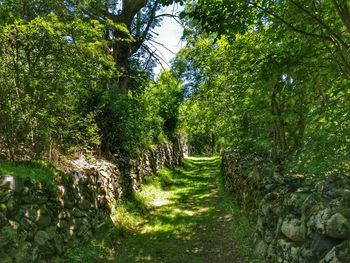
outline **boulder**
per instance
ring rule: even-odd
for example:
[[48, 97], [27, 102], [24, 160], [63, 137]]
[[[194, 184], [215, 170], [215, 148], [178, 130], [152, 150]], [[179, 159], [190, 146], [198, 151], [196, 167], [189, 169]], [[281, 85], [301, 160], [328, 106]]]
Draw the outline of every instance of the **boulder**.
[[327, 209], [323, 209], [315, 213], [311, 216], [310, 217], [307, 223], [307, 226], [311, 229], [309, 230], [314, 231], [320, 234], [325, 234], [325, 221], [331, 216], [331, 212], [332, 213], [330, 208], [325, 208]]
[[20, 193], [22, 190], [24, 186], [24, 182], [25, 180], [21, 178], [10, 175], [0, 175], [0, 188], [11, 190], [17, 193]]
[[325, 222], [326, 234], [327, 235], [331, 237], [341, 239], [345, 239], [350, 238], [350, 221], [346, 218], [340, 213], [337, 213], [333, 215]]
[[280, 256], [281, 260], [282, 259], [284, 260], [281, 262], [286, 262], [290, 263], [294, 262], [298, 262], [300, 251], [300, 247], [298, 247], [295, 243], [285, 239], [278, 239], [276, 243], [276, 254]]
[[330, 240], [316, 233], [312, 233], [311, 235], [310, 233], [310, 239], [311, 241], [309, 246], [313, 253], [317, 255], [321, 255], [331, 250], [333, 246], [334, 246]]
[[281, 229], [282, 233], [291, 240], [294, 241], [299, 241], [299, 242], [307, 240], [306, 239], [306, 229], [304, 223], [300, 220], [295, 218], [291, 218], [284, 221], [283, 221]]
[[257, 255], [261, 258], [265, 258], [265, 257], [267, 254], [268, 249], [268, 245], [262, 240], [260, 240], [256, 246], [255, 249]]

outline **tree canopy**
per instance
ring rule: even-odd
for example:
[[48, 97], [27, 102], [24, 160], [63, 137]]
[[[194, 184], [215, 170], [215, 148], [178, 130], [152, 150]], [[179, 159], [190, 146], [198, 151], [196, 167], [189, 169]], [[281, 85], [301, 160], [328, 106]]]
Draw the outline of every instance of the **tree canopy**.
[[187, 18], [189, 26], [186, 37], [187, 47], [178, 54], [174, 68], [187, 84], [189, 97], [182, 108], [182, 126], [190, 133], [195, 151], [212, 150], [228, 147], [238, 148], [246, 152], [262, 154], [285, 169], [319, 174], [348, 169], [349, 111], [349, 73], [348, 69], [349, 53], [349, 9], [346, 1], [224, 1], [199, 0], [188, 6]]
[[[153, 144], [170, 140], [181, 130], [189, 132], [192, 152], [217, 151], [229, 147], [264, 156], [283, 169], [316, 173], [325, 173], [348, 169], [350, 132], [349, 127], [349, 65], [350, 19], [348, 1], [334, 0], [330, 1], [296, 0], [285, 1], [255, 0], [246, 1], [208, 0], [186, 1], [182, 0], [48, 1], [33, 0], [23, 1], [2, 0], [0, 4], [0, 87], [0, 145], [3, 158], [17, 159], [28, 156], [52, 156], [55, 151], [75, 152], [83, 150], [95, 153], [132, 155]], [[157, 59], [147, 44], [155, 38], [153, 29], [161, 24], [162, 19], [169, 15], [159, 13], [163, 6], [174, 4], [188, 4], [181, 16], [185, 24], [186, 47], [179, 52], [173, 62], [171, 70], [163, 72], [155, 82], [150, 69]]]
[[[179, 0], [97, 1], [43, 1], [39, 0], [19, 1], [2, 0], [0, 4], [0, 82], [0, 151], [3, 158], [19, 159], [34, 156], [47, 156], [51, 158], [55, 151], [73, 152], [82, 150], [95, 152], [132, 154], [157, 141], [162, 134], [173, 133], [174, 124], [169, 124], [177, 109], [167, 110], [157, 101], [156, 96], [166, 96], [172, 92], [172, 87], [165, 88], [159, 95], [152, 91], [153, 81], [141, 57], [147, 50], [146, 40], [152, 39], [152, 29], [160, 24], [163, 15], [158, 15], [158, 11], [162, 6], [184, 2]], [[163, 88], [172, 77], [166, 72], [161, 83], [156, 85]], [[178, 90], [182, 88], [173, 87]]]

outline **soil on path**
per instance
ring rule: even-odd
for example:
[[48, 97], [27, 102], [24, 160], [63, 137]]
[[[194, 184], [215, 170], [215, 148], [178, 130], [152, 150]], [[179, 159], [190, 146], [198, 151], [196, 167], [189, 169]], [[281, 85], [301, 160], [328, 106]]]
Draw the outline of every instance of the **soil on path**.
[[219, 174], [219, 158], [190, 158], [186, 160], [183, 168], [175, 170], [172, 176], [175, 182], [161, 190], [167, 194], [152, 201], [153, 208], [146, 220], [139, 225], [138, 229], [131, 233], [126, 234], [115, 247], [116, 257], [112, 262], [130, 263], [135, 262], [190, 263], [210, 263], [243, 262], [236, 251], [229, 224], [231, 217], [222, 208], [214, 178]]

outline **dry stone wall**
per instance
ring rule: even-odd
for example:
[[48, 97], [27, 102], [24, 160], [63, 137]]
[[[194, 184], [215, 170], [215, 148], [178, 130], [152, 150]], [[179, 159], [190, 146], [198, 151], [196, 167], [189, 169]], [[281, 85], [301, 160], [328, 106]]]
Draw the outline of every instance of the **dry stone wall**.
[[116, 160], [112, 162], [94, 159], [87, 161], [83, 155], [80, 159], [71, 161], [71, 166], [66, 173], [62, 174], [56, 178], [57, 190], [50, 190], [41, 184], [33, 182], [29, 179], [24, 179], [8, 175], [0, 175], [0, 262], [5, 263], [17, 262], [21, 263], [28, 262], [62, 262], [61, 257], [72, 240], [89, 240], [103, 225], [109, 218], [110, 213], [114, 210], [118, 200], [140, 186], [144, 178], [153, 174], [162, 166], [173, 167], [180, 164], [182, 158], [186, 153], [185, 143], [180, 140], [173, 145], [167, 144], [160, 145], [143, 153], [136, 160]]
[[294, 174], [284, 174], [276, 172], [272, 165], [255, 156], [244, 156], [238, 152], [224, 152], [222, 158], [222, 173], [226, 187], [231, 190], [241, 206], [251, 213], [252, 217], [256, 220], [256, 250], [262, 262], [304, 263], [341, 263], [350, 262], [350, 176], [331, 176], [317, 180], [306, 178], [302, 175]]

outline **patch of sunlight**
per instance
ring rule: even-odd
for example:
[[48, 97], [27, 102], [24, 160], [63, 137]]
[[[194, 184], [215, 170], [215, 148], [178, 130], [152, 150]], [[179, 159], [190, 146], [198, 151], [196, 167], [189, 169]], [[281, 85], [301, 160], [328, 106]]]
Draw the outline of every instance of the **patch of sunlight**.
[[171, 217], [175, 218], [179, 218], [183, 217], [182, 218], [190, 216], [193, 216], [195, 213], [196, 212], [192, 210], [194, 209], [188, 209], [182, 208], [184, 209], [179, 209], [175, 208], [175, 210], [174, 208], [171, 214]]
[[136, 262], [147, 262], [145, 261], [150, 262], [154, 262], [154, 259], [150, 256], [152, 255], [147, 255], [145, 256], [140, 256], [136, 257]]
[[137, 229], [139, 225], [145, 223], [145, 216], [149, 214], [149, 210], [152, 208], [159, 208], [164, 206], [169, 205], [169, 197], [171, 196], [171, 192], [166, 191], [162, 190], [162, 184], [170, 183], [171, 180], [170, 173], [167, 169], [162, 169], [162, 172], [159, 177], [155, 176], [147, 179], [146, 183], [141, 187], [140, 191], [137, 191], [134, 195], [127, 198], [118, 203], [115, 210], [111, 216], [112, 220], [117, 228], [121, 230], [126, 229]]
[[167, 223], [155, 222], [155, 224], [149, 224], [145, 225], [141, 232], [142, 234], [151, 233], [156, 233], [158, 234], [168, 232], [174, 232], [174, 227], [171, 223]]
[[150, 203], [151, 206], [155, 207], [159, 207], [169, 204], [169, 200], [162, 198], [157, 197], [156, 199], [155, 199], [151, 202]]
[[197, 161], [210, 161], [218, 159], [218, 156], [203, 157], [197, 156], [191, 156], [186, 158], [187, 159]]
[[200, 208], [197, 212], [198, 213], [203, 213], [211, 211], [210, 210], [210, 208], [208, 207], [204, 207]]
[[190, 253], [196, 254], [200, 253], [204, 250], [203, 249], [202, 247], [194, 247], [190, 249], [185, 250], [187, 251], [185, 252]]
[[[208, 198], [212, 197], [212, 194], [210, 193], [205, 193], [207, 194], [203, 194], [197, 195], [197, 198], [203, 198], [201, 199]], [[205, 185], [207, 185], [206, 183]], [[212, 189], [211, 191], [213, 191]]]
[[121, 229], [134, 229], [137, 224], [143, 220], [144, 210], [144, 208], [139, 204], [135, 200], [125, 200], [121, 202], [117, 205], [115, 210], [111, 216], [111, 218], [116, 227], [120, 228]]

